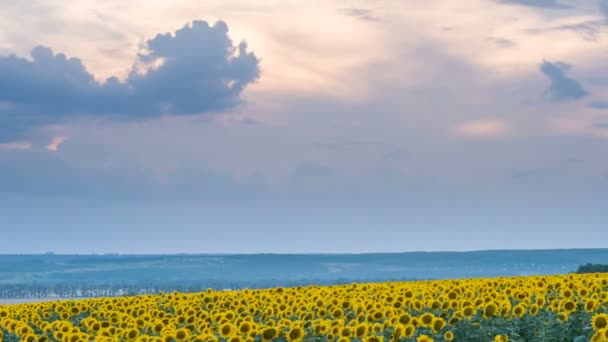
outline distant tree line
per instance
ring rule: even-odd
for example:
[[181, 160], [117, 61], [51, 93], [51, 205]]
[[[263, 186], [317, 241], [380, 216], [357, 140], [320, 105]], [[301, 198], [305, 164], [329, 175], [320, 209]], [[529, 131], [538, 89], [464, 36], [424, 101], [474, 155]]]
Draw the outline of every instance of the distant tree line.
[[598, 264], [586, 263], [588, 264], [580, 265], [577, 270], [576, 273], [607, 273], [608, 271], [608, 264]]
[[[253, 281], [219, 280], [211, 280], [191, 282], [186, 283], [177, 281], [169, 282], [138, 282], [134, 283], [116, 282], [99, 284], [85, 283], [69, 283], [65, 282], [53, 283], [0, 284], [0, 299], [55, 298], [77, 298], [100, 297], [111, 297], [128, 295], [165, 293], [174, 292], [201, 292], [207, 289], [220, 290], [259, 289], [275, 287], [289, 287], [313, 285], [333, 285], [348, 284], [354, 282], [382, 282], [388, 279], [374, 278], [359, 279], [345, 278], [331, 280], [325, 279], [287, 280], [270, 279]], [[395, 281], [416, 280], [404, 277], [391, 280]]]

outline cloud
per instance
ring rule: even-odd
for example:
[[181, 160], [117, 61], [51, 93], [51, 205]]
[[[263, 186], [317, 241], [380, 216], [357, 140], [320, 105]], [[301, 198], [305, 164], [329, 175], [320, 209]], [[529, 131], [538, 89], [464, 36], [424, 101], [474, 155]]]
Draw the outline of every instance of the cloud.
[[14, 142], [0, 143], [0, 150], [24, 150], [31, 149], [32, 145], [32, 142], [28, 141], [16, 141]]
[[501, 136], [505, 134], [509, 131], [509, 127], [507, 123], [501, 120], [495, 119], [488, 119], [486, 120], [477, 120], [466, 122], [459, 124], [456, 128], [457, 132], [463, 135], [469, 136], [488, 137], [497, 136]]
[[599, 33], [602, 26], [604, 22], [600, 20], [589, 20], [571, 24], [567, 24], [549, 27], [539, 28], [535, 28], [525, 29], [524, 32], [531, 34], [542, 34], [547, 32], [556, 31], [571, 31], [577, 33], [583, 40], [597, 42]]
[[589, 94], [577, 80], [570, 78], [565, 75], [565, 71], [569, 70], [570, 66], [562, 62], [556, 62], [554, 63], [544, 60], [540, 67], [541, 72], [549, 78], [551, 83], [548, 91], [553, 101], [568, 100], [575, 100], [586, 96]]
[[[600, 0], [599, 3], [599, 8], [601, 12], [602, 12], [605, 17], [608, 17], [608, 0]], [[608, 20], [606, 20], [607, 21], [608, 23]]]
[[553, 29], [558, 30], [570, 30], [578, 33], [584, 40], [591, 41], [597, 41], [597, 36], [600, 31], [600, 21], [589, 21], [585, 22], [559, 26]]
[[596, 123], [593, 125], [595, 128], [602, 129], [608, 129], [608, 122], [598, 122], [600, 123]]
[[144, 44], [145, 50], [138, 55], [129, 75], [124, 81], [112, 76], [101, 83], [87, 70], [80, 59], [68, 57], [60, 53], [55, 54], [50, 48], [39, 46], [31, 50], [31, 60], [11, 55], [0, 58], [0, 104], [0, 141], [14, 140], [32, 128], [43, 125], [65, 122], [74, 117], [91, 116], [107, 119], [137, 120], [165, 115], [187, 115], [226, 110], [240, 103], [240, 95], [244, 88], [260, 77], [259, 59], [248, 50], [245, 41], [235, 46], [228, 36], [228, 26], [220, 20], [210, 27], [206, 21], [194, 21], [173, 33], [158, 34]]
[[373, 15], [372, 11], [368, 9], [356, 8], [343, 8], [338, 10], [341, 14], [359, 19], [360, 20], [367, 21], [371, 21], [375, 22], [380, 20], [379, 18]]
[[596, 101], [592, 101], [589, 103], [589, 107], [597, 109], [607, 109], [608, 107], [608, 101], [598, 100], [594, 100]]
[[571, 8], [571, 7], [562, 3], [558, 0], [499, 0], [499, 2], [506, 4], [511, 4], [527, 6], [541, 8], [566, 9]]
[[47, 150], [52, 151], [58, 151], [58, 148], [61, 144], [69, 139], [69, 137], [65, 136], [55, 136], [51, 141], [46, 147]]
[[514, 46], [516, 44], [511, 40], [506, 38], [496, 37], [487, 37], [486, 40], [496, 44], [496, 46], [504, 48], [509, 48]]

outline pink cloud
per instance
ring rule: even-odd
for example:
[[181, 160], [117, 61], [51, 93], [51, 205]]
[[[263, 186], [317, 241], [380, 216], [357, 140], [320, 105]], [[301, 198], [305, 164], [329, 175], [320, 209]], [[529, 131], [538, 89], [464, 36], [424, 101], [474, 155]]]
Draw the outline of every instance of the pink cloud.
[[456, 129], [461, 134], [469, 136], [500, 136], [504, 135], [509, 131], [509, 127], [507, 123], [501, 120], [493, 119], [487, 120], [480, 120], [465, 122], [458, 125]]
[[57, 151], [59, 146], [60, 145], [64, 142], [70, 138], [67, 136], [57, 136], [53, 138], [50, 143], [46, 146], [47, 150], [52, 151]]

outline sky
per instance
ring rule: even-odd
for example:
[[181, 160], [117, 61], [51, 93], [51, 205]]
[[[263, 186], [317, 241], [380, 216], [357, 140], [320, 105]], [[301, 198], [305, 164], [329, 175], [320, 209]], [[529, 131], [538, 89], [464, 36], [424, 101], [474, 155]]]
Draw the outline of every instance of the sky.
[[608, 231], [608, 0], [439, 0], [417, 1], [385, 0], [290, 0], [254, 2], [241, 0], [97, 1], [0, 1], [0, 236], [0, 253], [108, 253], [143, 254], [172, 253], [345, 253], [505, 249], [606, 247]]

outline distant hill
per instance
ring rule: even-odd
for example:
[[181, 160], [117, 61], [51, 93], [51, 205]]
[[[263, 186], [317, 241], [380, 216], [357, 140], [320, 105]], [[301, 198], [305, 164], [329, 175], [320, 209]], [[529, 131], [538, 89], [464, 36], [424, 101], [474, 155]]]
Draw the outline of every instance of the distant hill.
[[569, 250], [514, 250], [459, 252], [420, 252], [364, 254], [295, 254], [291, 255], [269, 254], [233, 255], [65, 255], [54, 254], [34, 255], [0, 255], [0, 298], [47, 297], [51, 296], [72, 297], [108, 296], [126, 294], [178, 291], [200, 291], [208, 288], [219, 289], [261, 288], [267, 287], [405, 280], [511, 276], [541, 274], [567, 274], [586, 263], [608, 264], [608, 249], [573, 249]]

